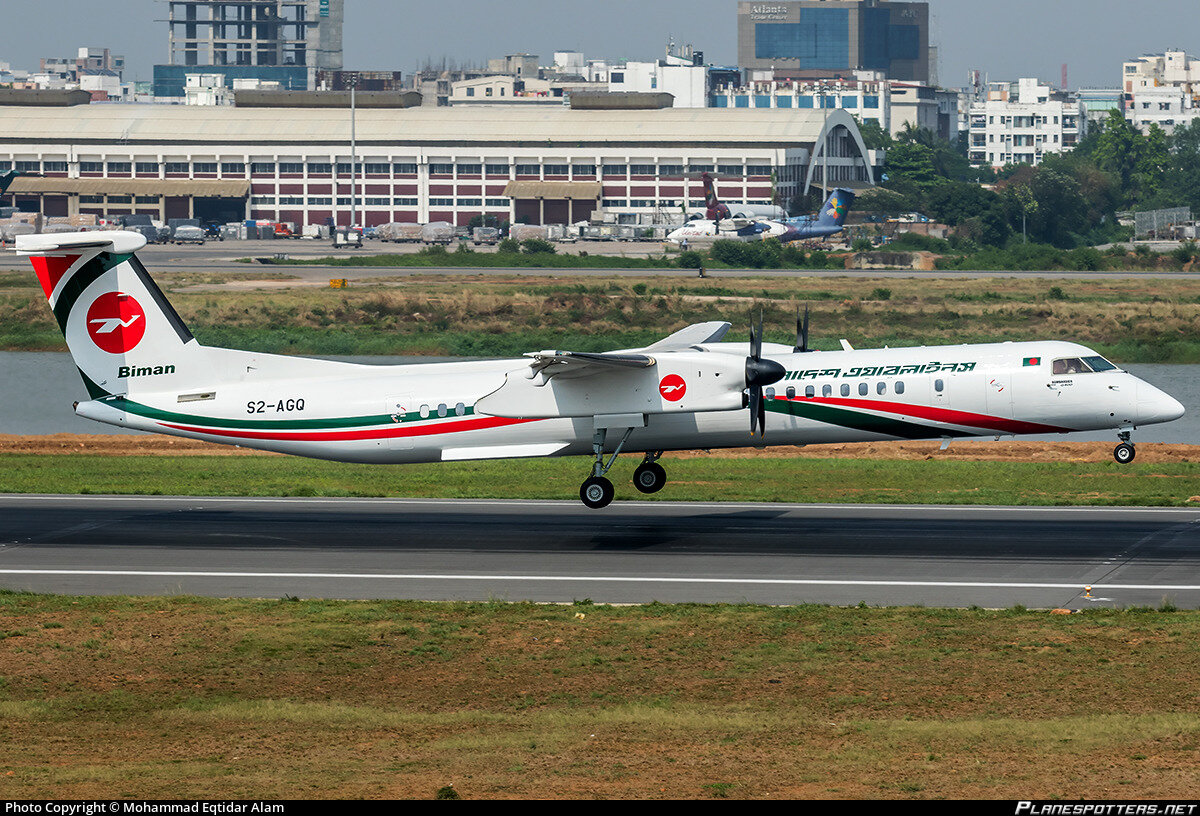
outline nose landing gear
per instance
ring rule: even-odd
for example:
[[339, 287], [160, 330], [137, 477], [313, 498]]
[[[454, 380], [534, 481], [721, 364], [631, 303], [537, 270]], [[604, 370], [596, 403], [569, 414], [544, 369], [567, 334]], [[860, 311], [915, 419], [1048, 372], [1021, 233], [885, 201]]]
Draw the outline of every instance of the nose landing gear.
[[1134, 460], [1136, 453], [1135, 448], [1131, 440], [1131, 432], [1127, 431], [1118, 432], [1118, 437], [1121, 441], [1115, 448], [1113, 452], [1114, 459], [1121, 464], [1129, 464]]

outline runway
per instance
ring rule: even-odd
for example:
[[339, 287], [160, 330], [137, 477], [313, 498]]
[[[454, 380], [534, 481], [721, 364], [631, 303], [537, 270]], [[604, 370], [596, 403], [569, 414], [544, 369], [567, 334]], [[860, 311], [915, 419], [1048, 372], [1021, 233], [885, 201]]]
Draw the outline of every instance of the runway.
[[626, 502], [596, 512], [571, 502], [350, 499], [289, 499], [0, 495], [0, 588], [76, 594], [193, 594], [226, 597], [368, 598], [622, 603], [665, 602], [798, 604], [802, 603], [1057, 608], [1158, 606], [1166, 599], [1181, 608], [1200, 608], [1200, 509], [1023, 508]]

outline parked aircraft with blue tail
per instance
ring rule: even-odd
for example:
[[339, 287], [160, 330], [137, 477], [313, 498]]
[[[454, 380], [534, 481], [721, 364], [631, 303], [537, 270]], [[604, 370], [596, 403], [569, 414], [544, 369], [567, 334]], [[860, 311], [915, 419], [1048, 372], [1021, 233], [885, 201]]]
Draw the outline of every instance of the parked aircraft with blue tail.
[[601, 508], [613, 501], [614, 487], [606, 476], [620, 452], [645, 455], [632, 476], [636, 490], [653, 494], [667, 483], [660, 459], [667, 451], [905, 439], [939, 439], [1112, 429], [1120, 441], [1113, 454], [1123, 464], [1135, 458], [1131, 434], [1138, 426], [1174, 420], [1185, 413], [1181, 403], [1078, 343], [1051, 341], [875, 349], [811, 352], [807, 317], [797, 320], [795, 345], [764, 343], [761, 323], [750, 331], [749, 343], [722, 342], [730, 323], [712, 322], [688, 326], [646, 347], [600, 353], [536, 350], [521, 358], [414, 365], [374, 366], [209, 347], [199, 344], [136, 255], [147, 241], [140, 233], [102, 231], [18, 236], [16, 252], [28, 256], [86, 387], [88, 398], [75, 404], [75, 414], [110, 425], [322, 459], [385, 464], [582, 455], [593, 459], [578, 495], [588, 507]]
[[726, 239], [752, 241], [774, 237], [783, 242], [830, 237], [842, 232], [848, 211], [855, 198], [853, 191], [842, 188], [833, 189], [816, 214], [787, 218], [776, 218], [754, 215], [752, 210], [737, 204], [736, 210], [718, 200], [712, 176], [705, 172], [702, 176], [704, 185], [706, 208], [705, 219], [692, 220], [670, 233], [666, 240], [678, 244]]

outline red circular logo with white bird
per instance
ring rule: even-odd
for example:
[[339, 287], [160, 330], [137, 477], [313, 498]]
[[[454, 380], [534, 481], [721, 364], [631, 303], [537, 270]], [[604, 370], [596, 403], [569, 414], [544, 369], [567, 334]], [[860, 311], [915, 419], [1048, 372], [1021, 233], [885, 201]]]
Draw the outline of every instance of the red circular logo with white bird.
[[659, 387], [660, 393], [665, 400], [676, 402], [682, 399], [686, 392], [686, 383], [681, 376], [675, 374], [671, 374], [664, 377], [660, 382]]
[[133, 296], [119, 292], [108, 292], [99, 296], [88, 309], [86, 318], [87, 330], [94, 343], [101, 349], [112, 354], [126, 353], [136, 347], [143, 337], [146, 329], [146, 318], [145, 311]]

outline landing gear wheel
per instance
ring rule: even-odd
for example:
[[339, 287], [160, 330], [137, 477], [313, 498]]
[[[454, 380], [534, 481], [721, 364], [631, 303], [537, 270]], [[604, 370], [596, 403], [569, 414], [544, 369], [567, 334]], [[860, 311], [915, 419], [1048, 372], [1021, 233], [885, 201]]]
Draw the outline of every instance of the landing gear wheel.
[[666, 485], [666, 474], [664, 468], [656, 463], [642, 463], [635, 471], [633, 478], [635, 488], [641, 492], [647, 494], [656, 493]]
[[1121, 464], [1130, 464], [1134, 459], [1136, 454], [1134, 446], [1124, 442], [1116, 446], [1113, 453], [1115, 460]]
[[587, 507], [594, 509], [599, 509], [605, 507], [611, 503], [615, 494], [613, 485], [607, 478], [594, 476], [587, 479], [580, 488], [580, 498]]

